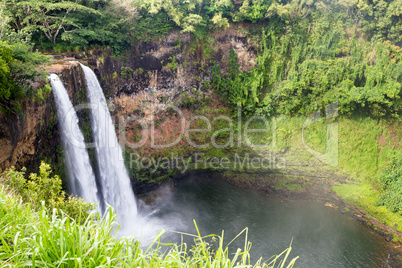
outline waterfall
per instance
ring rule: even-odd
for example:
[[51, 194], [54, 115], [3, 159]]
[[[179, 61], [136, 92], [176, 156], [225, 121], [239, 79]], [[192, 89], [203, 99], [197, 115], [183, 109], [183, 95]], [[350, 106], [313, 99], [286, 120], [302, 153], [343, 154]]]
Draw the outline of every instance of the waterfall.
[[137, 209], [135, 197], [133, 192], [128, 174], [124, 164], [122, 150], [118, 142], [114, 125], [112, 121], [102, 89], [94, 72], [88, 67], [81, 64], [85, 77], [87, 88], [87, 93], [91, 106], [91, 124], [96, 148], [96, 152], [100, 178], [100, 183], [105, 201], [115, 209], [119, 222], [123, 228], [133, 224], [132, 222], [137, 213]]
[[64, 86], [59, 77], [55, 74], [50, 74], [49, 76], [51, 83], [60, 125], [61, 136], [65, 152], [65, 157], [66, 165], [68, 170], [70, 189], [73, 194], [82, 197], [85, 201], [99, 204], [99, 201], [94, 173], [90, 163], [88, 153], [85, 147], [84, 138], [82, 133], [78, 125], [78, 118]]

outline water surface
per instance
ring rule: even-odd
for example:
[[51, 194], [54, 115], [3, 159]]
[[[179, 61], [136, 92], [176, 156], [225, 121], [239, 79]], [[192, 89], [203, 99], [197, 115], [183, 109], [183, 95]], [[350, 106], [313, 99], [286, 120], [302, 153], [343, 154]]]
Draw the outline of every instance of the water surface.
[[[245, 228], [249, 228], [248, 237], [252, 244], [251, 253], [254, 262], [260, 257], [266, 259], [286, 249], [293, 239], [291, 257], [299, 256], [296, 267], [381, 267], [388, 254], [383, 239], [373, 234], [357, 222], [334, 209], [317, 202], [309, 201], [289, 201], [267, 196], [261, 193], [232, 186], [220, 181], [216, 181], [206, 178], [189, 180], [176, 186], [171, 197], [163, 201], [163, 206], [153, 216], [164, 222], [167, 228], [195, 234], [193, 219], [196, 221], [202, 235], [213, 234], [221, 234], [225, 229], [225, 239], [227, 243]], [[244, 248], [244, 234], [235, 242], [234, 247]], [[164, 239], [180, 241], [180, 236], [170, 235]], [[185, 242], [190, 243], [191, 239], [185, 237]]]

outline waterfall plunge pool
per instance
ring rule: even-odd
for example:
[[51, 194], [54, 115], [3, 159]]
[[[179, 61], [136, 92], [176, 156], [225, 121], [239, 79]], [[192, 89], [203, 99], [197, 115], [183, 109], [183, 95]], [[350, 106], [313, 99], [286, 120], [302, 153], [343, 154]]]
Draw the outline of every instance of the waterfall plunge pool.
[[[384, 239], [374, 234], [354, 220], [330, 207], [326, 207], [323, 203], [312, 201], [297, 201], [283, 200], [254, 191], [235, 187], [221, 181], [198, 177], [179, 183], [170, 194], [162, 197], [159, 208], [153, 210], [152, 215], [145, 218], [151, 222], [158, 222], [166, 229], [187, 233], [196, 234], [193, 219], [195, 220], [202, 236], [210, 234], [221, 235], [223, 229], [226, 245], [247, 226], [248, 228], [248, 240], [252, 242], [251, 253], [252, 261], [256, 262], [260, 256], [265, 260], [287, 248], [293, 239], [292, 246], [291, 258], [299, 256], [295, 267], [317, 268], [330, 267], [385, 267], [389, 253]], [[180, 243], [181, 239], [189, 245], [193, 238], [169, 232], [164, 237], [163, 242], [175, 242]], [[231, 245], [231, 249], [244, 248], [244, 233]]]

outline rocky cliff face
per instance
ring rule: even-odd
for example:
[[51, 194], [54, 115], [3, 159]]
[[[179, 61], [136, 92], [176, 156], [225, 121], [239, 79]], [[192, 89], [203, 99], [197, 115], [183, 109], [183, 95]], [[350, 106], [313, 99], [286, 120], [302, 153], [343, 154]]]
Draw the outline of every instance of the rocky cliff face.
[[[55, 166], [59, 166], [58, 174], [62, 172], [62, 166], [63, 154], [59, 136], [58, 119], [56, 113], [56, 109], [51, 92], [42, 103], [27, 97], [22, 103], [22, 111], [17, 114], [9, 114], [0, 118], [0, 169], [2, 170], [11, 166], [16, 166], [17, 168], [26, 167], [28, 172], [34, 172], [38, 167], [41, 160], [45, 160]], [[78, 63], [69, 63], [68, 61], [60, 59], [54, 59], [52, 66], [47, 67], [47, 71], [56, 73], [60, 75], [71, 98], [77, 95], [82, 89], [82, 79]], [[36, 83], [35, 87], [43, 87], [44, 81]]]
[[230, 49], [234, 50], [237, 54], [240, 71], [249, 70], [254, 66], [257, 55], [257, 49], [253, 42], [247, 38], [243, 32], [237, 27], [232, 27], [228, 30], [220, 33], [214, 33], [201, 43], [192, 41], [189, 34], [182, 34], [178, 31], [173, 31], [162, 40], [148, 43], [142, 43], [129, 54], [116, 58], [104, 51], [93, 51], [73, 55], [90, 66], [96, 73], [111, 107], [113, 116], [125, 116], [139, 115], [146, 121], [154, 120], [151, 116], [151, 111], [163, 111], [166, 104], [180, 104], [180, 94], [184, 92], [198, 92], [202, 90], [205, 82], [210, 79], [211, 69], [215, 61], [225, 73], [230, 57]]
[[[208, 102], [208, 113], [225, 113], [230, 114], [225, 104], [217, 100], [209, 90], [207, 85], [210, 77], [214, 61], [221, 67], [222, 72], [226, 72], [230, 58], [230, 49], [234, 50], [237, 54], [240, 71], [249, 70], [254, 66], [257, 53], [256, 46], [237, 28], [233, 27], [229, 30], [211, 35], [201, 42], [195, 42], [191, 39], [189, 34], [182, 34], [178, 31], [173, 31], [162, 40], [144, 44], [134, 49], [131, 54], [121, 58], [113, 58], [106, 53], [94, 51], [92, 55], [86, 55], [87, 64], [95, 71], [107, 97], [112, 116], [116, 119], [116, 131], [120, 141], [125, 140], [132, 144], [138, 142], [140, 129], [145, 125], [150, 126], [151, 122], [157, 124], [154, 137], [156, 144], [164, 144], [168, 141], [174, 141], [179, 134], [181, 125], [177, 117], [167, 112], [166, 108], [170, 105], [180, 108], [187, 120], [195, 115], [193, 109], [199, 109]], [[171, 174], [166, 170], [159, 170], [153, 173], [143, 170], [143, 174], [129, 167], [129, 171], [137, 193], [150, 191], [156, 189], [160, 183], [168, 181]], [[126, 152], [138, 154], [144, 157], [161, 157], [172, 154], [184, 157], [191, 155], [192, 150], [184, 138], [175, 148], [156, 149], [150, 146], [151, 138], [147, 137], [144, 145], [134, 150], [126, 147]], [[119, 128], [120, 119], [124, 122], [125, 128]], [[135, 117], [135, 122], [131, 121]]]
[[[87, 64], [95, 71], [107, 97], [114, 116], [122, 116], [141, 115], [144, 120], [151, 120], [151, 108], [163, 110], [166, 103], [180, 102], [180, 93], [200, 91], [204, 84], [209, 79], [212, 62], [217, 62], [224, 71], [229, 61], [229, 52], [231, 48], [238, 54], [240, 70], [248, 70], [255, 64], [256, 48], [235, 26], [227, 31], [211, 35], [207, 41], [202, 44], [191, 41], [189, 34], [182, 34], [178, 31], [173, 31], [162, 40], [139, 44], [132, 52], [121, 57], [113, 57], [106, 51], [95, 50], [78, 53], [71, 53], [68, 58], [64, 56], [55, 57], [47, 71], [59, 74], [67, 90], [74, 105], [86, 102], [85, 81], [77, 61]], [[55, 173], [63, 173], [63, 167], [62, 158], [63, 152], [59, 136], [58, 121], [52, 93], [41, 103], [27, 99], [23, 101], [21, 113], [0, 117], [0, 169], [2, 170], [13, 165], [19, 168], [26, 166], [29, 172], [36, 171], [40, 161], [44, 160], [57, 167]], [[42, 81], [37, 86], [44, 86]]]

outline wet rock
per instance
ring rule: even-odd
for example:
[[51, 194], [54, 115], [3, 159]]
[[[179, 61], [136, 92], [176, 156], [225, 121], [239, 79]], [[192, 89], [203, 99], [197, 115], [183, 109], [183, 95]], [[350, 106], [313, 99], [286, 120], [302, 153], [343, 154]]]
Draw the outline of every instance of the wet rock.
[[151, 55], [145, 55], [139, 59], [138, 64], [139, 68], [141, 68], [145, 70], [160, 70], [162, 69], [162, 65], [161, 60]]

